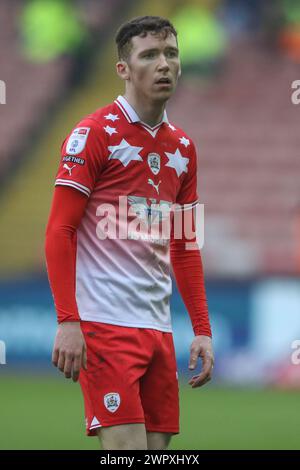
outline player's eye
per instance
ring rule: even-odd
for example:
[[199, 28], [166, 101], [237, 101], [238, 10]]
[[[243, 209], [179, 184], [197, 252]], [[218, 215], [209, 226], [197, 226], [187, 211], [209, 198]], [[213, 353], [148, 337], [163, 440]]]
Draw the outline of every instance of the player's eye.
[[178, 56], [176, 55], [178, 55], [176, 51], [168, 51], [166, 54], [167, 56], [173, 58]]
[[155, 56], [155, 52], [149, 52], [143, 56], [146, 58], [154, 58]]

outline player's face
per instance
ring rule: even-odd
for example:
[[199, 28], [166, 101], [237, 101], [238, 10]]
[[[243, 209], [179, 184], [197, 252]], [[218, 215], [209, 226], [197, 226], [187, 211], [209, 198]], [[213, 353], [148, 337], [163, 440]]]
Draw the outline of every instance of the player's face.
[[[128, 65], [128, 72], [130, 85], [138, 95], [142, 95], [154, 101], [167, 101], [175, 89], [179, 75], [180, 67], [179, 53], [175, 36], [172, 33], [165, 38], [161, 35], [153, 35], [148, 33], [145, 37], [136, 36], [132, 38], [132, 49]], [[159, 81], [162, 79], [167, 79], [167, 81]]]

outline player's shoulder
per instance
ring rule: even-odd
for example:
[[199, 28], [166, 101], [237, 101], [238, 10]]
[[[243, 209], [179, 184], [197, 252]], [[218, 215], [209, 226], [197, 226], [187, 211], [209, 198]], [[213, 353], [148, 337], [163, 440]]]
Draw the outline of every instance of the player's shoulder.
[[97, 109], [93, 112], [85, 116], [77, 123], [76, 127], [81, 127], [87, 125], [93, 128], [99, 128], [103, 129], [104, 126], [108, 125], [118, 119], [119, 119], [117, 112], [117, 106], [114, 102]]
[[195, 144], [191, 136], [188, 134], [180, 127], [175, 123], [169, 121], [168, 126], [168, 131], [170, 138], [177, 142], [183, 146], [183, 148], [194, 151], [195, 149]]
[[112, 116], [115, 111], [115, 106], [113, 102], [81, 118], [71, 129], [61, 145], [61, 149], [65, 149], [66, 153], [76, 154], [85, 147], [88, 141], [92, 145], [107, 145], [106, 128], [108, 121]]

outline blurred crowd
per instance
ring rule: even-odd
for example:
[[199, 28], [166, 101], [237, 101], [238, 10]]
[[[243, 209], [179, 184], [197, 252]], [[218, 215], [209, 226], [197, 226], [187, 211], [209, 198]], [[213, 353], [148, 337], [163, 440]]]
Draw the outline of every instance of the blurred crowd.
[[[194, 132], [204, 146], [201, 156], [201, 174], [204, 183], [202, 193], [210, 211], [208, 229], [209, 240], [206, 251], [208, 270], [214, 274], [224, 272], [251, 274], [267, 269], [271, 272], [300, 272], [298, 214], [297, 209], [300, 199], [295, 178], [297, 163], [298, 130], [294, 124], [295, 110], [290, 110], [290, 97], [282, 95], [289, 89], [291, 80], [298, 78], [295, 74], [300, 61], [300, 1], [294, 0], [168, 0], [169, 16], [179, 33], [179, 45], [183, 71], [183, 83], [196, 79], [195, 88], [179, 90], [174, 105], [175, 116]], [[115, 29], [126, 16], [130, 2], [122, 0], [4, 0], [0, 3], [0, 79], [6, 83], [7, 102], [0, 115], [0, 177], [2, 192], [7, 187], [17, 168], [21, 168], [33, 144], [55, 109], [61, 106], [72, 87], [86, 72], [88, 61], [96, 57], [104, 43], [103, 39]], [[269, 184], [282, 211], [275, 211], [267, 203], [262, 186]], [[220, 232], [235, 256], [228, 260]], [[237, 177], [228, 185], [227, 169], [231, 166]], [[190, 109], [197, 103], [197, 115], [189, 117]], [[253, 135], [253, 149], [247, 143], [247, 133]], [[255, 206], [264, 199], [265, 212]], [[285, 173], [279, 178], [280, 168], [285, 168]], [[280, 220], [278, 213], [289, 214]], [[247, 103], [247, 115], [243, 116], [245, 103]], [[289, 231], [288, 236], [282, 229], [283, 224]], [[248, 124], [243, 129], [242, 124], [247, 118]], [[222, 141], [221, 154], [217, 141]], [[240, 188], [235, 187], [237, 180], [242, 184]], [[216, 85], [214, 81], [219, 78], [223, 81]], [[209, 83], [213, 92], [204, 86]], [[201, 132], [196, 120], [201, 121]], [[269, 229], [265, 222], [269, 217]], [[273, 134], [278, 141], [275, 146]], [[239, 226], [242, 217], [243, 225]]]

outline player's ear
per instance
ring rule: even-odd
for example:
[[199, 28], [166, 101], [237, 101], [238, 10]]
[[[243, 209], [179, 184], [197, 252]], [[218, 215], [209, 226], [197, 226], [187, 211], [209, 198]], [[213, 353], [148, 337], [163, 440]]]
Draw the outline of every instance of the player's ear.
[[129, 76], [129, 68], [127, 62], [123, 60], [121, 60], [117, 62], [116, 67], [117, 73], [121, 79], [126, 80], [128, 80]]
[[181, 75], [182, 71], [181, 70], [181, 66], [179, 66], [178, 74], [177, 79], [179, 79]]

